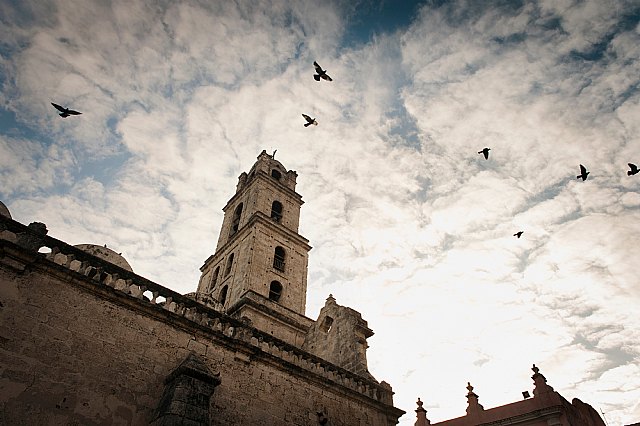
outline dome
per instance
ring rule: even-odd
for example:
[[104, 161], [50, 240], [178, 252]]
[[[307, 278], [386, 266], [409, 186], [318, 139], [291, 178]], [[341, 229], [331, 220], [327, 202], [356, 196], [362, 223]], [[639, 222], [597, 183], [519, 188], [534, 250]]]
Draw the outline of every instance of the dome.
[[12, 218], [10, 213], [8, 209], [5, 205], [5, 204], [0, 201], [0, 215], [3, 216], [4, 216], [10, 219]]
[[131, 267], [124, 257], [120, 254], [106, 247], [106, 245], [102, 246], [91, 244], [82, 244], [78, 245], [75, 245], [75, 247], [84, 251], [101, 259], [111, 263], [122, 268], [131, 272], [133, 272]]

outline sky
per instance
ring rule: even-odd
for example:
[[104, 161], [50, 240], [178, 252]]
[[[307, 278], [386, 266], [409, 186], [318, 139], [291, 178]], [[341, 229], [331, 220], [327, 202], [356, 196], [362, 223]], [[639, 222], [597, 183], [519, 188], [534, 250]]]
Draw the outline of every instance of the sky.
[[[330, 293], [343, 305], [359, 310], [374, 332], [367, 355], [371, 374], [393, 385], [395, 406], [407, 411], [399, 424], [412, 425], [419, 396], [432, 423], [464, 415], [468, 380], [486, 409], [522, 399], [523, 390], [532, 390], [531, 367], [534, 362], [553, 387], [569, 400], [577, 397], [593, 406], [611, 426], [640, 422], [640, 286], [636, 267], [640, 225], [640, 174], [627, 176], [628, 163], [640, 163], [640, 2], [620, 0], [436, 0], [417, 2], [365, 1], [138, 1], [0, 0], [0, 199], [20, 223], [45, 222], [51, 236], [73, 244], [105, 244], [124, 255], [136, 273], [182, 293], [195, 291], [203, 261], [214, 252], [226, 202], [233, 195], [239, 174], [250, 169], [263, 149], [298, 174], [297, 192], [303, 196], [299, 233], [310, 240], [307, 316], [314, 319]], [[83, 112], [79, 117], [59, 118], [51, 101]], [[326, 69], [334, 81], [313, 81], [313, 60]], [[305, 128], [302, 112], [315, 117], [320, 125]], [[590, 171], [586, 181], [576, 179], [581, 163]], [[476, 152], [491, 147], [488, 160]]]

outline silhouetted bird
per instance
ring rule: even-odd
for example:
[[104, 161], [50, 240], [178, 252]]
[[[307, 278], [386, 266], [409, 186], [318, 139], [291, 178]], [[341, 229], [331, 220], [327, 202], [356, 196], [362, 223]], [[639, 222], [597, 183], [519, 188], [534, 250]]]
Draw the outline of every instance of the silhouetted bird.
[[303, 125], [306, 127], [307, 127], [313, 124], [317, 126], [318, 124], [315, 118], [311, 118], [311, 117], [305, 114], [302, 114], [302, 115], [305, 119], [308, 122]]
[[630, 168], [629, 172], [628, 170], [627, 172], [628, 176], [634, 175], [638, 173], [639, 171], [638, 167], [634, 164], [632, 163], [628, 163], [628, 165]]
[[485, 159], [488, 159], [490, 148], [485, 147], [484, 149], [478, 152], [478, 154], [483, 154]]
[[315, 70], [317, 74], [314, 74], [314, 79], [319, 82], [321, 78], [322, 79], [328, 81], [332, 81], [332, 78], [328, 75], [326, 74], [327, 70], [323, 70], [320, 65], [316, 62], [314, 61], [313, 65], [314, 63]]
[[587, 176], [590, 172], [587, 171], [585, 167], [581, 164], [580, 163], [580, 168], [581, 174], [577, 176], [577, 179], [583, 178], [582, 179], [584, 182], [587, 178]]
[[519, 231], [516, 233], [512, 235], [515, 236], [518, 238], [520, 238], [522, 235], [524, 231]]
[[60, 111], [59, 115], [64, 118], [65, 118], [71, 115], [79, 115], [83, 113], [77, 111], [66, 108], [63, 107], [54, 103], [50, 103], [59, 111]]

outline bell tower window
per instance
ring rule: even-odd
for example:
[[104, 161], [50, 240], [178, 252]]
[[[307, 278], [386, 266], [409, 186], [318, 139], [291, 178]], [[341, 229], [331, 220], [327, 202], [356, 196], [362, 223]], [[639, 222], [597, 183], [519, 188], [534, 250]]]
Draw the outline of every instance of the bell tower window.
[[285, 250], [280, 246], [275, 247], [274, 255], [273, 268], [282, 272], [284, 272], [285, 268]]
[[271, 174], [271, 176], [275, 179], [279, 181], [280, 180], [282, 176], [280, 172], [278, 170], [274, 169], [272, 169]]
[[211, 290], [216, 287], [218, 277], [219, 275], [220, 268], [218, 265], [214, 271], [212, 278], [210, 283], [209, 290]]
[[225, 304], [227, 296], [228, 286], [226, 285], [221, 289], [219, 297], [219, 302], [223, 305]]
[[230, 236], [232, 236], [238, 231], [239, 227], [240, 220], [243, 207], [243, 203], [240, 203], [236, 208], [234, 212], [233, 217], [232, 223], [231, 225]]
[[278, 201], [273, 201], [271, 209], [271, 218], [276, 222], [280, 222], [282, 218], [282, 208], [283, 208], [282, 204]]
[[231, 271], [234, 257], [234, 255], [232, 252], [227, 260], [225, 271], [225, 277], [229, 275]]
[[282, 292], [282, 286], [280, 282], [276, 281], [272, 281], [270, 284], [269, 295], [269, 299], [275, 302], [278, 302], [281, 296]]

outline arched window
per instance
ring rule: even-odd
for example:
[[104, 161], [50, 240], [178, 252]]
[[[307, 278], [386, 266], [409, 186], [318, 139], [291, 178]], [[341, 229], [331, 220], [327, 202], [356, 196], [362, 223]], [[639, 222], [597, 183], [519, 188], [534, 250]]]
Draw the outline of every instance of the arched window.
[[228, 286], [226, 285], [221, 289], [218, 300], [223, 305], [224, 305], [226, 301], [227, 296]]
[[278, 302], [281, 296], [282, 292], [282, 286], [280, 282], [276, 281], [272, 281], [270, 285], [269, 295], [269, 299], [275, 302]]
[[278, 201], [273, 201], [271, 209], [271, 218], [275, 221], [279, 223], [282, 217], [282, 208], [283, 208], [282, 204]]
[[220, 268], [218, 265], [214, 271], [213, 275], [212, 276], [209, 288], [211, 290], [216, 287], [218, 277], [219, 275]]
[[234, 253], [231, 253], [228, 258], [225, 270], [225, 277], [229, 275], [231, 271], [234, 258]]
[[231, 226], [230, 236], [234, 235], [238, 230], [242, 211], [243, 207], [243, 203], [240, 203], [236, 208], [233, 215], [233, 218]]
[[274, 253], [273, 268], [274, 268], [280, 271], [284, 272], [285, 268], [285, 251], [282, 247], [278, 246], [275, 249]]
[[277, 180], [280, 180], [282, 176], [280, 172], [278, 170], [274, 169], [272, 169], [271, 174], [271, 176]]

